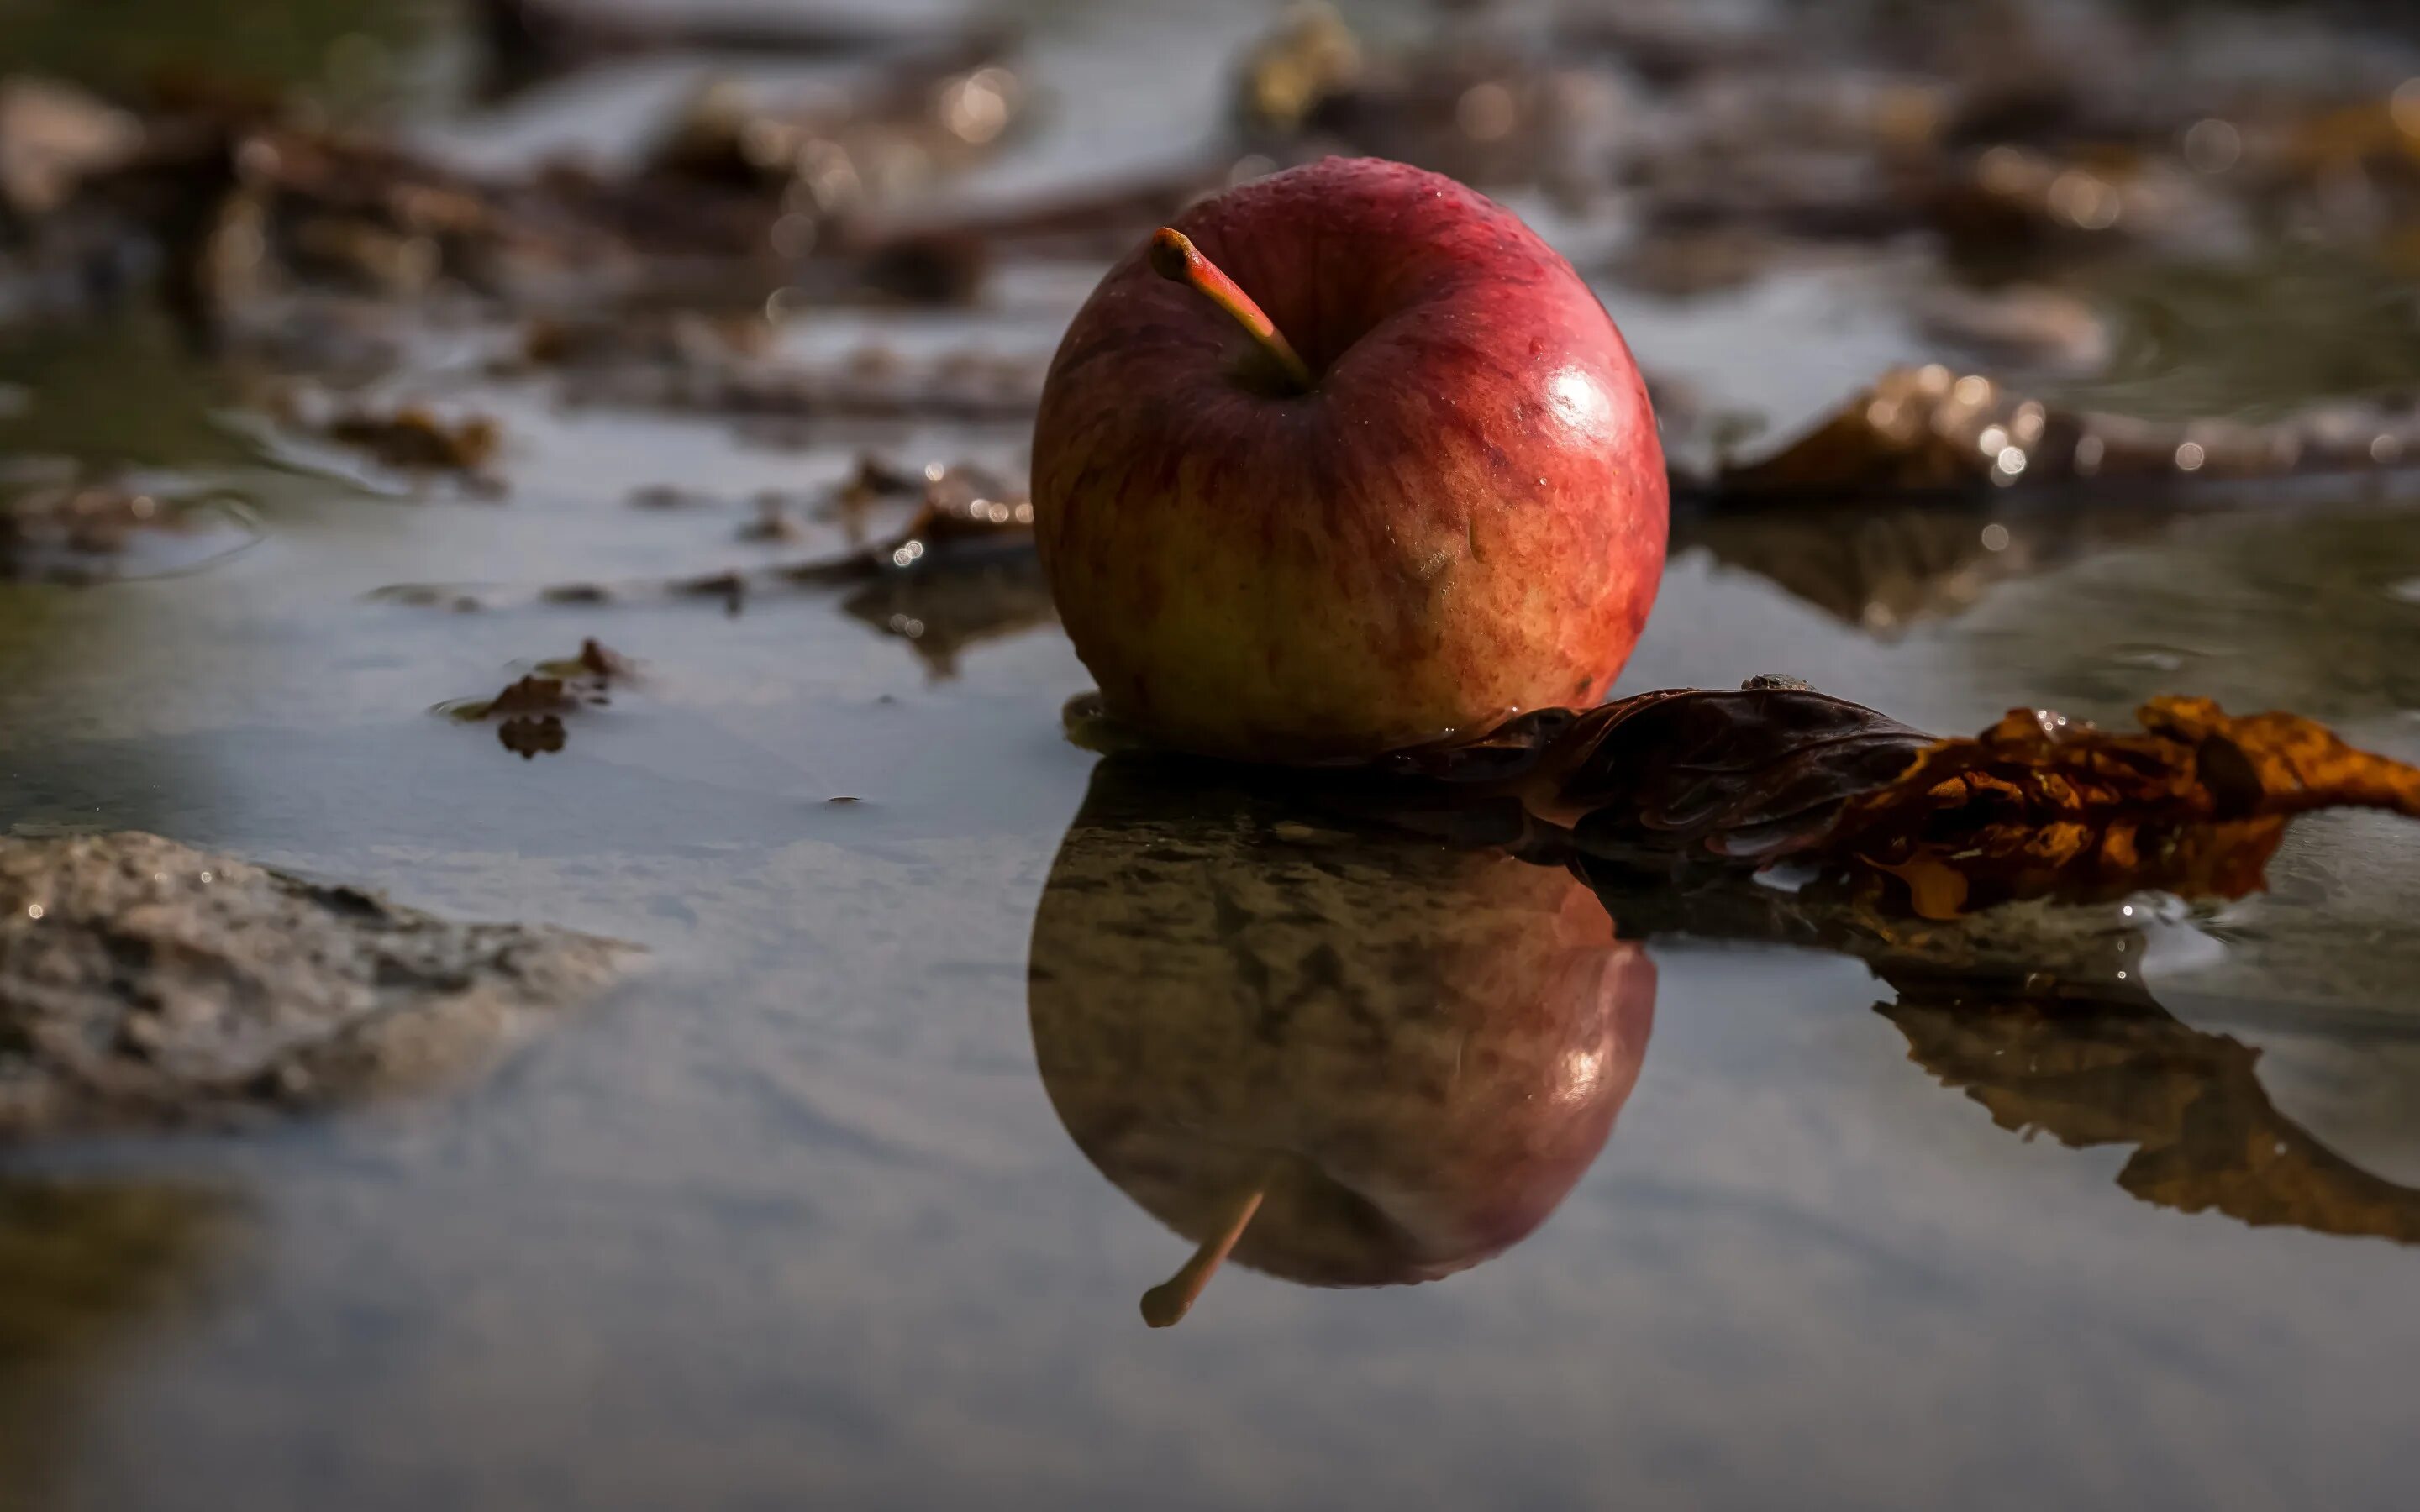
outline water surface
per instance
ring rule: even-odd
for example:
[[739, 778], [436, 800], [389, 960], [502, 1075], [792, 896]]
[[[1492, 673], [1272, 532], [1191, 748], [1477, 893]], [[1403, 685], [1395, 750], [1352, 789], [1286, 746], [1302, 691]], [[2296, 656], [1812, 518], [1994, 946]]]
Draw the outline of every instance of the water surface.
[[[1623, 989], [1630, 1089], [1610, 1136], [1526, 1240], [1428, 1286], [1317, 1290], [1231, 1265], [1180, 1328], [1147, 1331], [1136, 1304], [1190, 1249], [1091, 1161], [1045, 1083], [1032, 951], [1037, 912], [1089, 906], [1063, 848], [1097, 777], [1057, 713], [1088, 679], [1047, 624], [964, 645], [945, 668], [833, 593], [760, 594], [737, 614], [684, 600], [446, 612], [365, 596], [390, 583], [615, 581], [772, 559], [735, 539], [752, 492], [838, 479], [860, 451], [1019, 463], [1019, 429], [830, 426], [774, 448], [709, 420], [561, 409], [547, 387], [457, 374], [442, 391], [504, 421], [509, 501], [393, 497], [261, 446], [225, 416], [241, 393], [143, 315], [0, 339], [0, 378], [31, 393], [0, 448], [136, 461], [246, 490], [268, 526], [262, 544], [201, 574], [90, 590], [0, 588], [0, 818], [22, 833], [137, 826], [456, 914], [558, 923], [644, 944], [645, 973], [463, 1097], [242, 1136], [73, 1145], [0, 1165], [0, 1505], [36, 1509], [1052, 1505], [2402, 1506], [2419, 1469], [2420, 1254], [2404, 1242], [2182, 1210], [2125, 1177], [2146, 1128], [2183, 1120], [2186, 1172], [2225, 1165], [2180, 1108], [2210, 1110], [2226, 1138], [2314, 1139], [2356, 1174], [2381, 1224], [2420, 1209], [2419, 931], [2420, 861], [2394, 821], [2335, 814], [2296, 828], [2262, 898], [2072, 922], [2091, 949], [2043, 950], [2150, 1026], [2133, 1061], [2052, 1026], [2004, 1048], [2078, 1072], [2040, 1096], [2049, 1138], [2009, 1130], [1889, 1013], [1901, 993], [1854, 956], [1658, 929]], [[1931, 729], [1969, 730], [2021, 703], [2109, 720], [2162, 691], [2313, 714], [2370, 748], [2420, 759], [2420, 519], [2349, 487], [2146, 527], [1987, 594], [1973, 609], [1879, 637], [1700, 548], [1678, 554], [1623, 691], [1787, 671]], [[1368, 996], [1390, 1055], [1431, 995], [1478, 997], [1493, 945], [1399, 922], [1483, 919], [1505, 900], [1501, 873], [1250, 809], [1249, 800], [1157, 778], [1113, 794], [1117, 814], [1222, 868], [1224, 957], [1158, 956], [1146, 930], [1108, 993], [1164, 988], [1172, 1005], [1304, 979]], [[1926, 355], [1880, 268], [1845, 267], [1678, 303], [1605, 290], [1643, 360], [1794, 427], [1890, 363]], [[596, 636], [644, 663], [646, 683], [535, 761], [428, 711]], [[1215, 106], [1224, 53], [1259, 13], [1146, 23], [1049, 10], [1037, 65], [1072, 100], [1162, 35], [1187, 111]], [[1029, 270], [973, 314], [879, 318], [900, 345], [1046, 353], [1091, 272]], [[1206, 1055], [1186, 1107], [1286, 1106], [1319, 1126], [1341, 1082]], [[2125, 381], [2217, 381], [2149, 315]], [[661, 482], [725, 501], [704, 513], [632, 509], [630, 489]], [[1251, 908], [1317, 874], [1346, 879], [1273, 923]], [[844, 350], [872, 316], [835, 316], [796, 339]], [[2248, 1081], [2217, 1036], [2259, 1050]]]

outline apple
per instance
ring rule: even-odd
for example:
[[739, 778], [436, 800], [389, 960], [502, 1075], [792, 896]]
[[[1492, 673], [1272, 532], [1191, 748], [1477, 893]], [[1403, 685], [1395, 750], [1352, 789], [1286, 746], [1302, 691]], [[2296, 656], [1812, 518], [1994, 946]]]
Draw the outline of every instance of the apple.
[[1157, 1327], [1181, 1318], [1222, 1258], [1306, 1285], [1357, 1287], [1429, 1281], [1469, 1268], [1520, 1242], [1549, 1215], [1597, 1156], [1637, 1077], [1652, 1021], [1656, 969], [1638, 945], [1620, 941], [1597, 895], [1566, 872], [1406, 836], [1365, 836], [1301, 823], [1295, 807], [1171, 759], [1125, 754], [1104, 762], [1054, 863], [1034, 923], [1028, 978], [1031, 1026], [1043, 1083], [1063, 1124], [1091, 1162], [1154, 1216], [1200, 1247], [1171, 1281], [1145, 1295], [1144, 1317]]
[[1110, 715], [1164, 746], [1223, 758], [1290, 764], [1347, 760], [1494, 725], [1522, 709], [1598, 702], [1629, 656], [1652, 603], [1666, 550], [1668, 491], [1654, 420], [1635, 362], [1602, 305], [1566, 262], [1509, 211], [1451, 179], [1390, 161], [1331, 159], [1247, 183], [1202, 202], [1112, 268], [1074, 319], [1047, 373], [1033, 440], [1033, 497], [1039, 556], [1062, 618]]

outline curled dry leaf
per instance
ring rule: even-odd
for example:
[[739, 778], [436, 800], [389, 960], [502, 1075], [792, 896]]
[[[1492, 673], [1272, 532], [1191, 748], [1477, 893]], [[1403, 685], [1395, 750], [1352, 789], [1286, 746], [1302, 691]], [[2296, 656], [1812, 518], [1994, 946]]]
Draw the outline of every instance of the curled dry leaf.
[[2239, 896], [2257, 887], [2291, 815], [2330, 807], [2375, 807], [2420, 819], [2420, 770], [2353, 748], [2313, 721], [2280, 712], [2233, 718], [2208, 699], [2159, 699], [2139, 710], [2143, 734], [2112, 733], [2045, 713], [2014, 710], [1979, 737], [1938, 742], [1891, 784], [1850, 802], [1832, 840], [1864, 863], [1905, 882], [1917, 913], [1937, 918], [2009, 896], [2107, 897], [2149, 887], [2202, 896]]
[[1931, 737], [1873, 710], [1801, 687], [1761, 685], [1735, 690], [1670, 689], [1642, 694], [1584, 712], [1552, 708], [1527, 715], [1477, 741], [1417, 748], [1387, 759], [1393, 770], [1461, 790], [1448, 800], [1448, 813], [1477, 798], [1495, 807], [1498, 819], [1544, 826], [1548, 844], [1568, 843], [1598, 858], [1656, 868], [1697, 855], [1736, 864], [1759, 865], [1814, 848], [1835, 830], [1851, 798], [1885, 787], [1923, 752]]
[[2158, 699], [2140, 710], [2141, 733], [2112, 733], [2040, 711], [2016, 710], [1978, 737], [1936, 740], [1871, 709], [1799, 687], [1766, 686], [1726, 691], [1665, 689], [1584, 712], [1540, 710], [1477, 740], [1403, 751], [1385, 764], [1413, 785], [1378, 801], [1393, 821], [1644, 869], [1690, 863], [1760, 866], [1785, 860], [1812, 866], [1926, 918], [1942, 918], [2016, 898], [2100, 899], [2157, 887], [2191, 896], [2237, 896], [2257, 889], [2290, 816], [2327, 807], [2372, 807], [2420, 818], [2420, 769], [2350, 748], [2319, 724], [2285, 713], [2231, 717], [2207, 699]]

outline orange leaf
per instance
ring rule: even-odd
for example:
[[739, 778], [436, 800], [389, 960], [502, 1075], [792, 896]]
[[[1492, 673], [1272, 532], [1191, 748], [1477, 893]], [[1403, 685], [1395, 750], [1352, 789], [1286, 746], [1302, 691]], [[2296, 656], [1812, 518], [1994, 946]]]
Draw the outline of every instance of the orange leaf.
[[2040, 712], [2015, 710], [1978, 737], [1944, 740], [1926, 748], [1897, 780], [1850, 802], [1832, 841], [1854, 845], [1866, 865], [1908, 883], [1916, 911], [1928, 917], [1948, 891], [1933, 873], [1945, 867], [1967, 882], [1961, 906], [2027, 896], [2105, 897], [2146, 888], [2229, 897], [2258, 888], [2288, 816], [2326, 807], [2372, 807], [2420, 817], [2420, 770], [2355, 749], [2315, 722], [2282, 712], [2233, 718], [2207, 699], [2162, 699], [2140, 710], [2143, 733], [2112, 733]]
[[1868, 708], [1794, 687], [1752, 687], [1734, 691], [1662, 689], [1584, 712], [1540, 710], [1479, 739], [1402, 752], [1381, 764], [1429, 796], [1360, 791], [1352, 801], [1427, 829], [1492, 836], [1533, 855], [1560, 850], [1635, 870], [1792, 861], [1854, 881], [1892, 878], [1914, 913], [1937, 919], [2015, 898], [2104, 899], [2148, 888], [2228, 898], [2257, 889], [2290, 816], [2324, 807], [2373, 807], [2420, 818], [2420, 769], [2350, 748], [2319, 724], [2284, 712], [2233, 718], [2207, 699], [2162, 698], [2142, 708], [2140, 733], [2106, 732], [2042, 711], [2014, 710], [1978, 736], [1934, 740]]

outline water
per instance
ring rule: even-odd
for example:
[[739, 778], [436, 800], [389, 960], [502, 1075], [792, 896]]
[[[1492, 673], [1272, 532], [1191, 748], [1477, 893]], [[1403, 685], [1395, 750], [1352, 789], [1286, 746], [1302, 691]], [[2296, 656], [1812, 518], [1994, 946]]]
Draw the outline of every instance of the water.
[[[1019, 429], [829, 427], [777, 450], [708, 420], [558, 409], [548, 388], [455, 373], [442, 392], [504, 423], [510, 501], [396, 498], [278, 464], [219, 419], [241, 395], [145, 317], [0, 342], [0, 378], [31, 393], [0, 447], [130, 459], [246, 490], [269, 527], [265, 543], [199, 575], [82, 591], [0, 589], [0, 815], [18, 829], [139, 826], [459, 915], [554, 922], [644, 943], [646, 971], [462, 1096], [237, 1137], [115, 1140], [11, 1155], [0, 1169], [0, 1507], [37, 1509], [1063, 1505], [2402, 1505], [2420, 1459], [2408, 1430], [2420, 1347], [2420, 1258], [2403, 1243], [2195, 1211], [2129, 1162], [2147, 1140], [2192, 1176], [2307, 1136], [2335, 1153], [2273, 1188], [2395, 1218], [2420, 1209], [2420, 959], [2410, 833], [2375, 816], [2327, 816], [2296, 828], [2262, 898], [2156, 921], [2100, 914], [2042, 949], [2135, 1008], [2144, 1051], [2131, 1061], [2055, 1025], [1956, 1057], [1914, 1000], [1851, 954], [1659, 930], [1604, 1000], [1533, 957], [1537, 918], [1604, 928], [1578, 886], [1369, 840], [1159, 777], [1135, 781], [1062, 738], [1057, 711], [1088, 679], [1048, 625], [970, 643], [947, 673], [824, 592], [759, 595], [736, 618], [699, 601], [442, 611], [365, 597], [394, 582], [622, 580], [775, 559], [735, 539], [752, 491], [838, 478], [859, 448], [1016, 462]], [[2144, 528], [1881, 639], [1699, 548], [1677, 555], [1625, 690], [1792, 672], [1931, 729], [1968, 730], [2022, 702], [2109, 720], [2165, 690], [2314, 714], [2372, 749], [2420, 759], [2415, 517], [2350, 490]], [[1553, 1211], [1501, 1254], [1425, 1287], [1314, 1290], [1231, 1264], [1177, 1329], [1145, 1330], [1136, 1304], [1192, 1247], [1143, 1210], [1156, 1170], [1093, 1163], [1100, 1132], [1044, 1071], [1127, 1031], [1070, 1025], [1029, 971], [1129, 1026], [1203, 1026], [1200, 1055], [1153, 1062], [1176, 1121], [1173, 1186], [1198, 1206], [1231, 1196], [1237, 1140], [1274, 1122], [1452, 1229], [1458, 1204], [1521, 1197]], [[1887, 299], [1888, 270], [1848, 270], [1673, 305], [1606, 288], [1641, 357], [1792, 426], [1921, 343]], [[1620, 1032], [1588, 1041], [1590, 1076], [1637, 1078], [1600, 1154], [1564, 1168], [1441, 1134], [1389, 1099], [1431, 1072], [1424, 1004], [1448, 1000], [1484, 1048], [1500, 980], [1530, 984], [1512, 1005], [1613, 1001]], [[431, 712], [595, 636], [644, 663], [645, 684], [534, 762]], [[1263, 1061], [1219, 1038], [1221, 978], [1329, 983], [1376, 1014], [1376, 1056]], [[1037, 270], [976, 315], [923, 317], [901, 344], [1046, 351], [1088, 276]], [[1043, 56], [1060, 81], [1097, 77], [1156, 24], [1055, 15]], [[1250, 12], [1205, 20], [1188, 101], [1215, 101], [1219, 50], [1258, 24]], [[2077, 1068], [2018, 1100], [1991, 1088], [2007, 1056]], [[1202, 859], [1172, 870], [1098, 827], [1108, 811]], [[1084, 885], [1094, 864], [1178, 887], [1100, 902]], [[704, 513], [629, 508], [652, 482], [726, 501]], [[1233, 914], [1201, 920], [1202, 875]]]

